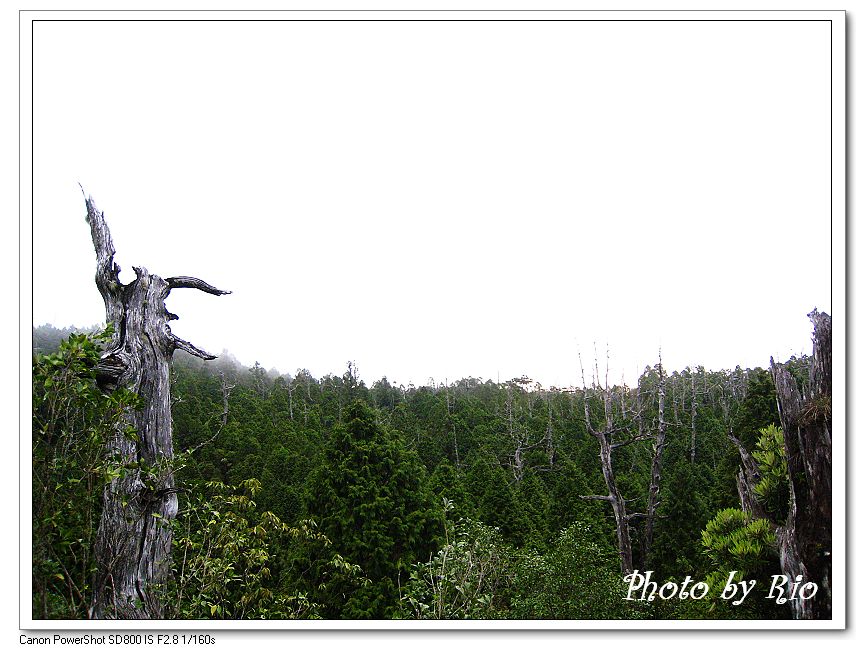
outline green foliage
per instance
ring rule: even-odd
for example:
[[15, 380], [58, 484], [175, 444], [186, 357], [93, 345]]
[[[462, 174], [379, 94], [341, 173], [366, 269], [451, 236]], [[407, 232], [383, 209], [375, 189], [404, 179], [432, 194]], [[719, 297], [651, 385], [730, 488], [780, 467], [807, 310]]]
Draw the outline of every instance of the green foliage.
[[749, 374], [746, 386], [746, 395], [735, 412], [733, 426], [737, 436], [748, 448], [753, 447], [757, 440], [758, 433], [761, 429], [770, 425], [780, 425], [775, 388], [770, 373], [761, 369], [757, 369]]
[[136, 435], [124, 423], [125, 410], [139, 406], [138, 397], [124, 389], [105, 396], [96, 386], [94, 369], [100, 354], [100, 344], [110, 336], [110, 329], [97, 335], [71, 334], [52, 355], [35, 354], [33, 358], [33, 452], [32, 466], [33, 566], [33, 614], [35, 618], [86, 618], [90, 600], [93, 574], [95, 570], [92, 548], [101, 511], [102, 488], [122, 469], [102, 457], [103, 441], [113, 435]]
[[[333, 543], [333, 551], [361, 567], [368, 582], [361, 585], [348, 584], [332, 585], [325, 590], [325, 611], [328, 617], [364, 618], [382, 618], [395, 614], [399, 599], [398, 587], [408, 568], [422, 557], [428, 557], [435, 541], [435, 514], [432, 500], [423, 483], [425, 477], [422, 467], [414, 454], [405, 449], [399, 437], [376, 422], [375, 413], [361, 401], [355, 401], [344, 412], [345, 425], [336, 428], [325, 451], [322, 464], [311, 481], [309, 510], [319, 518], [322, 530]], [[316, 584], [323, 578], [321, 560], [309, 575]]]
[[[775, 618], [787, 616], [786, 609], [773, 608], [760, 599], [750, 601], [737, 608], [729, 605], [721, 605], [722, 611], [717, 611], [717, 598], [731, 573], [735, 571], [735, 580], [756, 579], [764, 592], [768, 587], [771, 575], [776, 572], [778, 563], [775, 533], [776, 524], [766, 518], [757, 518], [737, 508], [729, 508], [719, 511], [707, 524], [700, 537], [709, 563], [709, 572], [705, 581], [709, 586], [712, 599], [708, 608], [702, 607], [703, 614], [727, 617], [750, 617]], [[784, 521], [788, 509], [789, 491], [783, 433], [777, 426], [771, 424], [761, 428], [752, 455], [758, 466], [761, 478], [754, 487], [756, 494], [770, 517], [777, 522]]]
[[55, 354], [60, 348], [61, 344], [73, 335], [84, 334], [99, 339], [99, 334], [103, 331], [103, 327], [96, 325], [84, 328], [70, 327], [66, 327], [59, 329], [49, 324], [45, 324], [38, 327], [32, 327], [32, 344], [34, 354], [45, 355]]
[[761, 477], [754, 487], [754, 491], [774, 521], [780, 523], [786, 520], [789, 505], [790, 493], [788, 479], [788, 474], [783, 432], [780, 428], [774, 425], [770, 425], [760, 430], [760, 435], [755, 449], [752, 454], [758, 465]]
[[467, 483], [478, 518], [486, 524], [498, 528], [507, 541], [520, 545], [525, 542], [531, 531], [530, 524], [520, 503], [507, 473], [492, 454], [481, 452], [474, 457], [467, 473]]
[[[491, 619], [504, 618], [507, 614], [507, 600], [513, 580], [515, 557], [514, 549], [506, 544], [498, 530], [475, 520], [461, 518], [456, 522], [445, 519], [445, 543], [428, 562], [415, 564], [402, 591], [403, 616], [420, 619]], [[443, 503], [445, 513], [452, 511], [452, 503], [444, 498]]]
[[[763, 369], [758, 368], [748, 372], [744, 388], [744, 397], [729, 407], [731, 423], [722, 426], [726, 430], [730, 425], [735, 436], [749, 449], [753, 448], [758, 438], [760, 429], [773, 424], [780, 425], [774, 384], [770, 373]], [[712, 512], [734, 506], [739, 503], [735, 477], [740, 465], [740, 458], [736, 449], [725, 442], [719, 449], [721, 460], [716, 471], [715, 483], [710, 494], [710, 504]]]
[[764, 565], [771, 556], [775, 542], [773, 527], [766, 519], [753, 518], [740, 510], [734, 509], [725, 509], [716, 514], [707, 524], [701, 535], [703, 545], [714, 565], [720, 569], [725, 576], [729, 570], [745, 573], [752, 572]]
[[[642, 606], [622, 600], [614, 528], [607, 503], [579, 498], [606, 492], [595, 441], [582, 419], [585, 399], [595, 425], [605, 422], [604, 404], [595, 392], [544, 390], [524, 378], [500, 383], [471, 377], [448, 385], [398, 386], [383, 378], [368, 389], [358, 378], [354, 363], [343, 373], [316, 379], [306, 369], [281, 377], [258, 364], [247, 370], [226, 354], [208, 364], [177, 351], [172, 368], [172, 415], [175, 439], [174, 473], [182, 505], [175, 535], [172, 616], [208, 618], [377, 618], [394, 617], [451, 618], [766, 617], [779, 612], [691, 603]], [[707, 526], [710, 515], [738, 503], [734, 477], [740, 460], [725, 437], [730, 426], [753, 452], [762, 472], [757, 493], [774, 523], [784, 520], [787, 505], [786, 472], [777, 415], [771, 376], [762, 369], [711, 372], [702, 368], [667, 374], [667, 438], [653, 548], [644, 554], [638, 523], [633, 530], [635, 562], [648, 561], [658, 580], [711, 574], [725, 580], [728, 567], [763, 581], [775, 562], [770, 526], [728, 513]], [[99, 339], [75, 335], [55, 354], [34, 356], [34, 615], [49, 617], [86, 617], [93, 571], [91, 552], [105, 481], [125, 469], [101, 457], [107, 435], [136, 435], [123, 426], [122, 410], [138, 406], [134, 395], [122, 391], [106, 396], [96, 389], [91, 370], [99, 355]], [[635, 511], [646, 501], [652, 445], [638, 443], [617, 448], [613, 457], [619, 489]], [[614, 444], [638, 433], [636, 390], [613, 390]], [[646, 369], [639, 385], [643, 432], [656, 426], [658, 367]], [[690, 457], [692, 405], [695, 410], [696, 462]], [[222, 424], [224, 384], [231, 387], [226, 424]], [[34, 329], [35, 345], [58, 334]], [[814, 418], [829, 410], [817, 404]]]
[[612, 547], [600, 541], [590, 527], [579, 521], [561, 532], [549, 553], [528, 552], [521, 558], [514, 582], [514, 595], [510, 617], [520, 619], [624, 619], [645, 617], [644, 605], [625, 600], [626, 589], [619, 573], [618, 554]]
[[173, 578], [168, 598], [166, 614], [169, 618], [192, 619], [279, 619], [318, 618], [319, 607], [303, 592], [287, 593], [277, 590], [272, 574], [273, 548], [283, 539], [315, 541], [327, 545], [329, 540], [309, 526], [291, 528], [271, 512], [259, 510], [253, 498], [261, 491], [261, 484], [256, 479], [247, 479], [237, 489], [216, 481], [205, 484], [206, 493], [193, 493], [174, 524], [175, 530]]
[[680, 457], [665, 470], [661, 503], [656, 527], [654, 549], [651, 565], [647, 567], [660, 576], [683, 577], [705, 567], [705, 560], [699, 536], [694, 533], [703, 528], [710, 516], [700, 479], [699, 474], [706, 471], [705, 465], [691, 463]]
[[551, 533], [549, 526], [551, 511], [551, 504], [544, 485], [536, 472], [530, 471], [518, 482], [515, 493], [515, 498], [519, 508], [524, 513], [526, 524], [526, 531], [522, 536], [526, 544], [538, 548], [544, 548]]
[[473, 503], [466, 486], [466, 480], [464, 474], [453, 465], [448, 459], [443, 459], [435, 469], [428, 481], [428, 489], [438, 502], [442, 502], [445, 498], [449, 504], [449, 516], [455, 519], [464, 518], [470, 518], [474, 513]]
[[757, 581], [756, 592], [768, 593], [771, 574], [776, 573], [778, 564], [774, 525], [765, 519], [752, 517], [740, 510], [730, 508], [720, 511], [707, 525], [701, 535], [704, 548], [714, 570], [710, 572], [704, 580], [709, 586], [709, 596], [702, 602], [702, 614], [707, 617], [726, 618], [783, 618], [789, 615], [787, 608], [774, 607], [763, 598], [752, 598], [735, 607], [728, 601], [718, 599], [731, 573], [735, 573], [734, 580], [739, 581], [753, 579]]

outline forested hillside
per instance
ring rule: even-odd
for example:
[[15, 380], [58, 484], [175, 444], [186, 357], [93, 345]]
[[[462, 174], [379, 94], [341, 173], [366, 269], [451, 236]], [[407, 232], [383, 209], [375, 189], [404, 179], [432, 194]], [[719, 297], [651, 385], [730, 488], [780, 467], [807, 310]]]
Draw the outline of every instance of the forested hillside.
[[[610, 385], [605, 378], [604, 359], [585, 360], [585, 385], [575, 389], [543, 388], [526, 376], [503, 382], [471, 377], [430, 386], [396, 386], [384, 377], [366, 386], [354, 365], [318, 379], [302, 368], [290, 376], [242, 366], [228, 357], [206, 362], [179, 352], [174, 357], [171, 379], [178, 514], [173, 524], [172, 579], [163, 589], [167, 616], [174, 618], [787, 618], [791, 609], [759, 596], [737, 605], [719, 598], [627, 600], [623, 574], [652, 570], [655, 581], [705, 580], [716, 594], [731, 570], [764, 586], [779, 569], [773, 529], [787, 518], [789, 491], [775, 387], [769, 370], [688, 368], [646, 367], [635, 386]], [[122, 409], [135, 406], [135, 396], [118, 391], [108, 396], [96, 388], [92, 371], [99, 354], [99, 336], [73, 334], [55, 351], [50, 344], [55, 328], [34, 328], [33, 519], [33, 617], [38, 618], [86, 618], [89, 614], [94, 568], [92, 547], [105, 483], [126, 470], [100, 452]], [[739, 451], [737, 440], [759, 464], [761, 516], [742, 510]], [[809, 357], [785, 363], [800, 388], [809, 381]]]

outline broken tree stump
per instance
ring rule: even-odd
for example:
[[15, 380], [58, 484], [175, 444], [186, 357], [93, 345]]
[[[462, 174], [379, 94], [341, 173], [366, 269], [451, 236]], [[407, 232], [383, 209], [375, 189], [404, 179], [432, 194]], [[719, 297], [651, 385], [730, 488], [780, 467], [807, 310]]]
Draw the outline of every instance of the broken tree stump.
[[832, 619], [832, 468], [831, 387], [832, 383], [831, 356], [832, 339], [831, 317], [815, 309], [808, 315], [814, 327], [813, 340], [813, 354], [810, 365], [808, 382], [801, 393], [788, 369], [770, 359], [771, 372], [775, 384], [786, 453], [790, 488], [790, 507], [786, 523], [777, 532], [781, 570], [792, 581], [801, 575], [803, 582], [814, 582], [819, 586], [816, 596], [807, 600], [790, 599], [794, 619]]
[[90, 616], [97, 619], [157, 619], [163, 616], [161, 593], [169, 579], [172, 537], [171, 522], [178, 512], [178, 502], [172, 468], [173, 448], [169, 375], [169, 364], [174, 351], [180, 349], [203, 359], [217, 358], [172, 334], [168, 323], [179, 318], [166, 309], [165, 300], [172, 289], [193, 288], [215, 295], [229, 294], [196, 278], [188, 277], [161, 278], [142, 267], [133, 267], [137, 278], [125, 286], [119, 279], [120, 268], [114, 261], [115, 249], [103, 213], [97, 210], [91, 196], [86, 201], [87, 217], [97, 258], [96, 283], [105, 303], [107, 325], [113, 329], [110, 341], [96, 368], [97, 384], [106, 392], [127, 388], [139, 396], [139, 409], [127, 411], [124, 424], [105, 441], [106, 456], [115, 469], [104, 490], [103, 507], [95, 547], [97, 570]]

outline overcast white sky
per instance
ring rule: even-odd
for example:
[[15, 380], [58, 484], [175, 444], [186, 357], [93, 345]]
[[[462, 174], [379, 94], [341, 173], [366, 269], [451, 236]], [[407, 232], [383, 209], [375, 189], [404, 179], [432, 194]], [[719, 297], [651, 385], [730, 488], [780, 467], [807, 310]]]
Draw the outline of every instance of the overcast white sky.
[[257, 360], [282, 372], [342, 373], [352, 359], [368, 383], [384, 375], [398, 383], [454, 380], [464, 376], [507, 379], [525, 374], [543, 383], [565, 386], [579, 382], [578, 349], [586, 360], [609, 343], [615, 380], [655, 363], [661, 345], [668, 370], [696, 363], [712, 368], [767, 366], [769, 360], [810, 351], [810, 309], [831, 310], [829, 25], [816, 22], [39, 22], [34, 30], [34, 323], [89, 325], [105, 319], [79, 181], [106, 215], [126, 282], [138, 264], [161, 276], [194, 275], [234, 293], [220, 298], [180, 289], [169, 297], [173, 332], [214, 353], [226, 348], [247, 365]]

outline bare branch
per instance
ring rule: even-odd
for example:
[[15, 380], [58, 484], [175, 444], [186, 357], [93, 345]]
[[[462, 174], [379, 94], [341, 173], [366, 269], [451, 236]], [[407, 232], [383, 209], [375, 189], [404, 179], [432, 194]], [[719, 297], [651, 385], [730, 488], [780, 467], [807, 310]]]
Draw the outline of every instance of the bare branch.
[[182, 350], [192, 355], [205, 360], [212, 360], [217, 358], [217, 355], [212, 355], [198, 348], [189, 342], [182, 339], [174, 335], [172, 335], [175, 348]]
[[106, 294], [113, 294], [119, 290], [122, 285], [119, 280], [120, 267], [114, 261], [115, 250], [112, 238], [103, 213], [98, 210], [92, 197], [85, 197], [87, 212], [86, 220], [90, 227], [92, 240], [97, 257], [97, 268], [96, 283], [101, 294], [106, 298]]
[[586, 387], [585, 376], [584, 369], [581, 356], [581, 354], [578, 350], [578, 358], [580, 366], [582, 381], [582, 386], [585, 393]]
[[651, 440], [653, 436], [648, 434], [644, 434], [642, 435], [638, 435], [634, 437], [624, 441], [618, 442], [611, 444], [611, 449], [615, 449], [632, 444], [632, 443], [646, 441]]
[[215, 433], [208, 439], [200, 443], [196, 446], [185, 453], [191, 457], [197, 451], [206, 445], [208, 445], [215, 441], [227, 424], [229, 413], [229, 398], [232, 390], [237, 385], [233, 384], [229, 385], [223, 372], [219, 372], [222, 380], [221, 385], [223, 401], [223, 411], [220, 417], [220, 425]]
[[654, 554], [654, 526], [656, 514], [661, 500], [660, 495], [663, 451], [665, 447], [666, 435], [665, 409], [666, 383], [661, 351], [659, 347], [658, 356], [658, 373], [659, 377], [658, 394], [658, 424], [655, 438], [645, 518], [644, 542], [646, 551], [646, 565], [650, 565]]
[[165, 279], [170, 290], [180, 288], [192, 288], [214, 295], [226, 295], [231, 294], [231, 291], [221, 290], [200, 279], [188, 276], [178, 276]]
[[737, 449], [742, 459], [743, 463], [753, 467], [759, 479], [759, 473], [756, 469], [756, 463], [750, 453], [745, 447], [743, 443], [736, 437], [731, 426], [728, 430], [727, 435], [728, 439], [732, 442]]
[[598, 360], [597, 346], [596, 341], [593, 342], [594, 352], [594, 367], [593, 384], [600, 388], [600, 378]]

